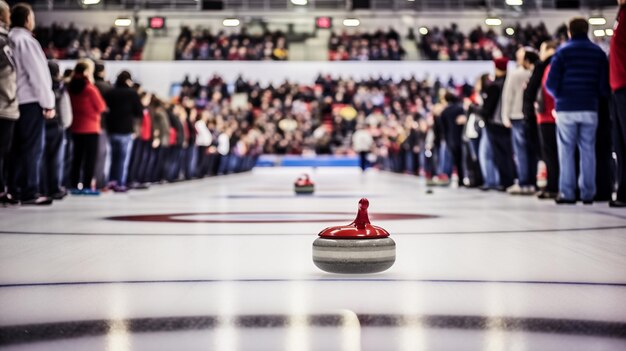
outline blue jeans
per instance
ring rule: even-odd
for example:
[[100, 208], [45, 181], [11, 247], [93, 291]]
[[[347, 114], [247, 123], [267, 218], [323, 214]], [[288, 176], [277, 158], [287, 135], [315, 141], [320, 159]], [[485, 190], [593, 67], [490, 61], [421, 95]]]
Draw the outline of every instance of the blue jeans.
[[595, 179], [596, 173], [596, 164], [595, 151], [596, 133], [598, 125], [598, 114], [594, 111], [561, 111], [557, 113], [557, 133], [558, 151], [560, 171], [559, 180], [559, 191], [562, 198], [568, 200], [575, 200], [576, 182], [575, 151], [577, 146], [580, 154], [580, 176], [579, 183], [581, 199], [584, 201], [593, 201], [596, 191]]
[[499, 175], [496, 167], [494, 162], [492, 146], [487, 133], [486, 129], [482, 129], [480, 139], [478, 150], [478, 154], [481, 171], [484, 181], [484, 187], [495, 187], [499, 185]]
[[438, 163], [438, 174], [446, 174], [449, 178], [452, 174], [453, 162], [452, 157], [445, 142], [441, 142], [438, 151], [439, 158]]
[[534, 186], [536, 182], [530, 179], [536, 177], [536, 174], [533, 175], [529, 174], [531, 160], [529, 156], [526, 134], [525, 122], [522, 120], [511, 120], [512, 139], [512, 143], [518, 178], [518, 182], [520, 186]]
[[110, 180], [120, 186], [126, 186], [129, 164], [132, 147], [132, 134], [109, 134], [109, 140], [111, 153], [110, 172]]

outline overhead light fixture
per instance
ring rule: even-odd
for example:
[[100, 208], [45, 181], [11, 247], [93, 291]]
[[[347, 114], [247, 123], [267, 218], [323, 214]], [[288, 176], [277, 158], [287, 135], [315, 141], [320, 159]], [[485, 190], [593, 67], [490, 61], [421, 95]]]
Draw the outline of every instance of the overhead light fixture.
[[595, 31], [593, 32], [596, 37], [604, 37], [606, 35], [605, 30], [601, 29], [597, 30], [593, 30]]
[[81, 0], [81, 3], [86, 6], [99, 4], [102, 1], [100, 0]]
[[591, 25], [605, 25], [607, 21], [606, 20], [604, 17], [591, 17], [588, 19], [588, 23]]
[[355, 18], [348, 18], [343, 20], [343, 25], [347, 27], [356, 27], [360, 25], [360, 20]]
[[291, 0], [292, 5], [303, 6], [308, 4], [308, 0]]
[[506, 0], [506, 4], [510, 6], [519, 6], [523, 5], [523, 0]]
[[128, 27], [132, 24], [132, 20], [129, 18], [117, 18], [116, 20], [115, 18], [114, 25], [117, 27]]
[[606, 35], [609, 36], [613, 36], [614, 32], [614, 30], [612, 29], [606, 29], [605, 32]]
[[514, 35], [515, 31], [514, 28], [510, 27], [509, 27], [505, 29], [506, 34], [510, 36]]
[[489, 17], [485, 19], [485, 24], [489, 26], [499, 26], [502, 24], [502, 20], [499, 18], [493, 17]]
[[419, 30], [418, 30], [421, 35], [427, 35], [429, 31], [428, 32], [428, 28], [424, 27], [420, 27]]
[[223, 26], [228, 27], [236, 27], [240, 25], [240, 20], [235, 18], [228, 18], [223, 20]]

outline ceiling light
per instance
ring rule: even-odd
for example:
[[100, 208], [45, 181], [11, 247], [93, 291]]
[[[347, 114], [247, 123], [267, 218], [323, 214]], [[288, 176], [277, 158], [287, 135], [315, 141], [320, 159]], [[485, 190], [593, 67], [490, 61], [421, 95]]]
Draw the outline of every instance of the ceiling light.
[[603, 17], [590, 17], [588, 21], [590, 25], [605, 25], [606, 23], [606, 19]]
[[294, 5], [302, 6], [307, 5], [308, 1], [309, 0], [291, 0], [291, 3]]
[[117, 18], [114, 23], [115, 26], [120, 27], [127, 27], [131, 25], [132, 24], [132, 20], [129, 18]]
[[606, 35], [609, 36], [613, 36], [614, 32], [614, 30], [612, 29], [606, 29], [605, 32]]
[[428, 33], [428, 29], [425, 27], [420, 27], [419, 29], [419, 33], [422, 35], [427, 35]]
[[81, 3], [84, 5], [95, 5], [100, 3], [102, 1], [100, 0], [81, 0]]
[[523, 5], [523, 0], [506, 0], [506, 4], [510, 6], [519, 6]]
[[604, 37], [606, 33], [605, 34], [605, 30], [600, 29], [598, 30], [594, 30], [594, 32], [593, 32], [596, 37]]
[[510, 36], [514, 35], [515, 31], [512, 27], [509, 27], [505, 29], [506, 34]]
[[499, 18], [490, 17], [485, 19], [485, 24], [489, 26], [498, 26], [502, 24], [502, 20]]
[[348, 18], [343, 20], [343, 25], [347, 27], [356, 27], [360, 25], [360, 20], [355, 18]]
[[240, 20], [235, 18], [228, 18], [223, 20], [223, 26], [228, 27], [236, 27], [240, 25]]

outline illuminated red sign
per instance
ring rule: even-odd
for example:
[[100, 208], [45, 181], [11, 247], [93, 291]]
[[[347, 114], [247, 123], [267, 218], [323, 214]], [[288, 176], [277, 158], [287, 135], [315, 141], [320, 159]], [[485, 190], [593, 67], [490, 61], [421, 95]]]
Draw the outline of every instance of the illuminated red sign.
[[332, 27], [332, 18], [330, 17], [316, 17], [316, 21], [315, 19], [316, 24], [316, 28], [321, 29], [328, 29]]

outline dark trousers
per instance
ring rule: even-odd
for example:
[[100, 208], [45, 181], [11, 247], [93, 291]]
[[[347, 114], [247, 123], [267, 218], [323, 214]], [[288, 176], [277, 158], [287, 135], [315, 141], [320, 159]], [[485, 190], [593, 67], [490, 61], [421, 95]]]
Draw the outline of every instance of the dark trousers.
[[5, 192], [7, 184], [6, 178], [5, 165], [5, 160], [7, 157], [11, 148], [14, 130], [16, 122], [15, 120], [0, 118], [0, 194]]
[[62, 126], [56, 121], [46, 122], [45, 133], [45, 146], [41, 166], [41, 190], [44, 195], [49, 196], [63, 192], [63, 177], [64, 169], [65, 147], [65, 132]]
[[181, 164], [181, 160], [183, 155], [183, 151], [182, 146], [178, 145], [170, 146], [168, 151], [167, 160], [167, 172], [166, 170], [167, 175], [166, 180], [170, 182], [178, 180], [180, 176]]
[[617, 182], [618, 186], [617, 193], [617, 201], [626, 202], [626, 88], [623, 88], [614, 92], [611, 106], [612, 110], [611, 117], [612, 115], [614, 148], [617, 156]]
[[515, 165], [513, 159], [513, 155], [511, 135], [511, 130], [503, 126], [498, 125], [488, 124], [487, 126], [487, 130], [492, 147], [494, 159], [494, 162], [498, 170], [500, 178], [500, 185], [506, 187], [513, 185], [515, 176]]
[[91, 134], [79, 134], [73, 133], [73, 145], [74, 153], [72, 162], [71, 179], [71, 186], [76, 189], [81, 182], [84, 189], [91, 189], [94, 176], [95, 168], [98, 155], [99, 138], [99, 134], [95, 133]]
[[458, 142], [453, 144], [448, 141], [448, 147], [449, 151], [452, 156], [454, 165], [456, 169], [458, 177], [458, 185], [463, 187], [464, 183], [465, 174], [463, 160], [463, 151], [461, 141], [456, 141]]
[[360, 167], [364, 172], [367, 168], [367, 163], [368, 165], [367, 159], [368, 151], [363, 151], [359, 152], [359, 161]]
[[109, 176], [110, 181], [115, 183], [117, 185], [122, 187], [126, 186], [128, 175], [129, 163], [131, 155], [133, 142], [132, 138], [132, 134], [109, 134], [111, 161]]
[[556, 131], [556, 125], [554, 124], [548, 123], [539, 125], [539, 132], [542, 158], [546, 166], [547, 174], [547, 183], [545, 191], [551, 193], [558, 193], [559, 187], [559, 166]]
[[11, 153], [11, 166], [9, 184], [9, 193], [24, 200], [33, 199], [39, 195], [40, 173], [41, 162], [44, 146], [44, 138], [45, 120], [43, 116], [43, 111], [38, 103], [31, 103], [19, 105], [20, 117], [15, 126], [13, 142], [13, 149]]
[[185, 179], [189, 180], [195, 177], [196, 167], [196, 147], [192, 144], [183, 150], [182, 166]]
[[613, 131], [610, 113], [611, 98], [601, 98], [598, 113], [598, 126], [596, 134], [595, 154], [596, 160], [596, 176], [595, 180], [596, 186], [596, 192], [594, 200], [598, 202], [605, 201], [611, 201], [615, 185], [615, 171], [613, 155], [613, 142], [612, 137]]
[[96, 188], [104, 188], [107, 184], [109, 180], [109, 175], [110, 163], [111, 157], [109, 147], [109, 139], [106, 131], [103, 130], [101, 134], [99, 134], [98, 147], [98, 152], [95, 167], [94, 174], [96, 181]]
[[197, 146], [197, 156], [196, 177], [202, 178], [209, 174], [210, 160], [208, 152], [207, 154], [208, 146]]

